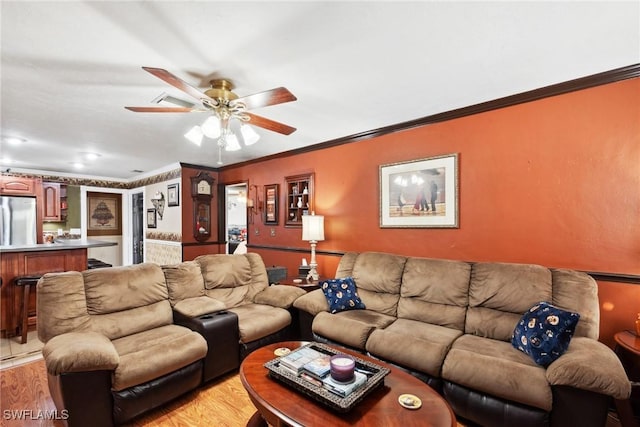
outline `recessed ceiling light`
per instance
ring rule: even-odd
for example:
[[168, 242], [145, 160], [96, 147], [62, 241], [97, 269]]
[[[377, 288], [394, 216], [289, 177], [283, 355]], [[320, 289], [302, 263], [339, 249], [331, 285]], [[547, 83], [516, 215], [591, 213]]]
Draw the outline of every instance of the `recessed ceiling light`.
[[95, 160], [102, 156], [101, 155], [97, 153], [91, 152], [81, 152], [83, 153], [79, 153], [87, 160]]
[[4, 164], [12, 164], [13, 162], [12, 158], [4, 157], [1, 159], [0, 158], [0, 162]]
[[25, 139], [17, 137], [8, 137], [4, 140], [8, 143], [12, 145], [20, 145], [26, 141]]
[[73, 162], [70, 164], [72, 164], [74, 168], [79, 169], [80, 169], [84, 168], [84, 164], [77, 162]]

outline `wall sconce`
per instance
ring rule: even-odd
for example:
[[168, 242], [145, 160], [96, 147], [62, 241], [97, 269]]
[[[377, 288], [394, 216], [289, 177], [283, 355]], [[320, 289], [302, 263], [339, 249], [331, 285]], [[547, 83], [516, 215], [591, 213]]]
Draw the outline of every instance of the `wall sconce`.
[[158, 192], [157, 191], [152, 199], [151, 197], [151, 201], [156, 210], [158, 217], [160, 220], [162, 219], [165, 205], [165, 198], [163, 193], [159, 191]]

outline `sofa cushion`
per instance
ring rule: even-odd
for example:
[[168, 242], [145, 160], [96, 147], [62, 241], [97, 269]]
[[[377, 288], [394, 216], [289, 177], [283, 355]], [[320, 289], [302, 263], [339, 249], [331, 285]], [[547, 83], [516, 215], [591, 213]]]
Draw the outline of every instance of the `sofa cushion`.
[[[374, 311], [396, 317], [398, 300], [400, 295], [400, 288], [406, 257], [390, 254], [372, 252], [360, 253], [353, 263], [352, 273], [346, 275], [353, 277], [357, 284], [360, 298], [366, 307]], [[339, 267], [343, 275], [347, 270]]]
[[90, 317], [87, 312], [86, 300], [84, 290], [84, 280], [81, 272], [64, 272], [62, 273], [46, 273], [37, 283], [37, 328], [38, 338], [45, 343], [53, 337], [64, 333], [90, 331]]
[[164, 300], [168, 300], [168, 292], [164, 275], [160, 266], [152, 263], [144, 263], [135, 265], [87, 270], [83, 272], [87, 308], [88, 314], [106, 314], [146, 306]]
[[580, 314], [580, 321], [577, 326], [574, 335], [578, 337], [587, 337], [597, 340], [599, 336], [600, 310], [598, 296], [598, 287], [596, 281], [588, 274], [572, 270], [562, 269], [552, 269], [553, 285], [553, 297], [552, 304]]
[[364, 309], [366, 308], [362, 302], [357, 292], [356, 284], [352, 277], [332, 279], [321, 282], [321, 288], [326, 298], [329, 305], [329, 311], [332, 313], [349, 310]]
[[265, 266], [260, 255], [253, 253], [235, 255], [217, 254], [201, 255], [194, 260], [200, 264], [204, 280], [205, 294], [224, 303], [228, 307], [233, 307], [253, 302], [254, 296], [268, 286], [268, 278]]
[[399, 319], [384, 329], [377, 329], [372, 332], [366, 343], [366, 350], [375, 356], [411, 369], [423, 372], [435, 377], [440, 377], [442, 364], [447, 353], [456, 338], [463, 334], [460, 330], [440, 326], [413, 320]]
[[552, 276], [550, 270], [541, 266], [528, 264], [490, 263], [475, 263], [472, 267], [471, 278], [469, 290], [469, 304], [465, 324], [465, 333], [506, 341], [510, 341], [514, 328], [524, 312], [539, 301], [550, 301], [552, 297]]
[[400, 299], [398, 305], [398, 317], [464, 330], [464, 324], [468, 302], [469, 284], [471, 269], [471, 265], [467, 262], [421, 258], [408, 258], [404, 270], [400, 292]]
[[119, 363], [113, 374], [112, 388], [117, 391], [150, 381], [179, 369], [205, 357], [207, 352], [207, 345], [205, 339], [199, 334], [181, 326], [175, 325], [164, 326], [114, 340], [113, 344], [120, 357]]
[[552, 409], [552, 390], [546, 378], [545, 369], [533, 362], [530, 357], [512, 347], [512, 343], [466, 334], [456, 340], [447, 354], [442, 369], [442, 378], [466, 387], [504, 399], [521, 403], [548, 411]]
[[188, 317], [196, 317], [201, 315], [220, 311], [226, 308], [223, 303], [207, 296], [201, 296], [199, 297], [185, 299], [176, 303], [173, 307], [173, 310], [182, 314]]
[[262, 338], [277, 332], [285, 328], [290, 325], [292, 320], [291, 315], [287, 309], [260, 304], [247, 304], [235, 307], [228, 310], [234, 313], [238, 316], [238, 326], [241, 343], [248, 343]]
[[162, 269], [165, 276], [170, 302], [173, 307], [180, 301], [189, 298], [194, 298], [204, 296], [204, 281], [200, 267], [200, 264], [194, 261], [188, 261], [177, 264], [171, 265], [163, 265]]
[[172, 324], [173, 322], [173, 315], [171, 306], [168, 299], [153, 304], [117, 312], [91, 316], [91, 330], [101, 333], [111, 339], [115, 339], [134, 334], [150, 329]]
[[366, 341], [373, 330], [377, 328], [384, 328], [391, 324], [397, 318], [366, 309], [361, 310], [352, 310], [331, 314], [327, 312], [320, 312], [314, 318], [312, 325], [312, 332], [331, 340], [357, 349], [364, 350]]
[[512, 346], [528, 355], [538, 364], [542, 366], [547, 366], [563, 354], [567, 349], [577, 324], [580, 318], [579, 314], [561, 309], [543, 301], [535, 305], [525, 312], [515, 329], [512, 340]]

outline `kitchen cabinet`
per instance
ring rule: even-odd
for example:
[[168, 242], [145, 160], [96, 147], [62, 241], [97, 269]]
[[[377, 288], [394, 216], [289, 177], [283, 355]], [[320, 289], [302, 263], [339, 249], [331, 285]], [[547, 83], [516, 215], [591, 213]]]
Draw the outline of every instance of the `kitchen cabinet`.
[[54, 222], [62, 222], [66, 221], [67, 212], [66, 185], [64, 184], [48, 182], [43, 182], [43, 221]]
[[33, 196], [37, 196], [37, 186], [40, 184], [41, 180], [36, 178], [32, 178], [8, 176], [0, 176], [0, 194], [14, 195]]
[[309, 214], [313, 211], [313, 184], [314, 174], [310, 173], [296, 176], [285, 177], [285, 192], [285, 226], [298, 227], [302, 227], [302, 216]]

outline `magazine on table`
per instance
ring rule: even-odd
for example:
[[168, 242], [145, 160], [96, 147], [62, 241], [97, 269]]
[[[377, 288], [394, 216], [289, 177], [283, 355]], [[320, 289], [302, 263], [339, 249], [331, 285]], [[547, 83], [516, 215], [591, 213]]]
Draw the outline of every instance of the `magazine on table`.
[[323, 355], [307, 363], [303, 366], [301, 371], [307, 373], [316, 379], [321, 380], [325, 377], [330, 373], [330, 355]]
[[290, 353], [286, 356], [282, 356], [279, 361], [282, 366], [288, 369], [297, 375], [299, 375], [306, 364], [316, 359], [326, 356], [326, 354], [308, 347], [304, 347]]
[[335, 380], [329, 375], [325, 376], [322, 381], [324, 387], [331, 392], [338, 395], [342, 397], [346, 397], [364, 385], [367, 381], [367, 377], [366, 375], [356, 371], [354, 380], [348, 383], [339, 382]]

